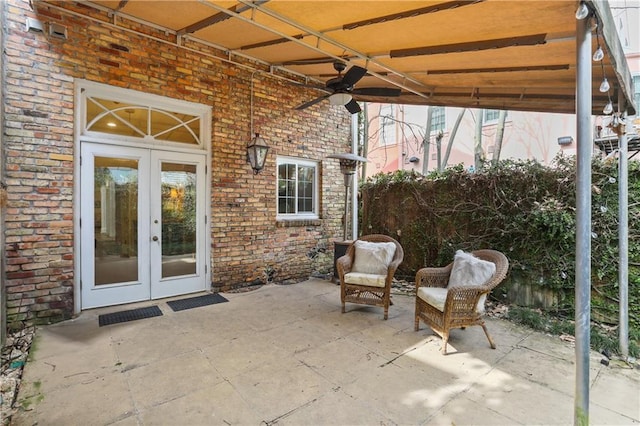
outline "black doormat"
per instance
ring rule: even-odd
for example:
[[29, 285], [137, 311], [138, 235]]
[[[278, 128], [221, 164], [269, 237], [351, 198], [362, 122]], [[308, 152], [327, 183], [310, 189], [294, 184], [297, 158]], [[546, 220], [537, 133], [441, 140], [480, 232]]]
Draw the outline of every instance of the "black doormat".
[[169, 301], [167, 303], [173, 311], [179, 311], [193, 308], [198, 307], [221, 303], [229, 301], [218, 293], [213, 293], [205, 295], [193, 297], [191, 298]]
[[163, 315], [159, 307], [156, 305], [154, 306], [146, 307], [100, 315], [99, 318], [99, 326], [102, 326], [148, 318], [159, 316]]

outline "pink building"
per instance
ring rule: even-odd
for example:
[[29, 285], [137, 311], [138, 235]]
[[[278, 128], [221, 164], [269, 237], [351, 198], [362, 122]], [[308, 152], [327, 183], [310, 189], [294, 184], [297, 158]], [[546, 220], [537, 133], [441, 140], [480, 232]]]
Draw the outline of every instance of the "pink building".
[[[368, 132], [366, 176], [399, 170], [432, 171], [438, 168], [438, 158], [444, 159], [455, 123], [462, 109], [458, 108], [433, 106], [431, 126], [426, 154], [424, 141], [427, 118], [427, 106], [379, 104], [367, 104]], [[574, 115], [507, 111], [500, 159], [534, 159], [549, 165], [559, 152], [571, 155], [576, 152], [576, 120]], [[468, 168], [474, 165], [474, 137], [476, 121], [479, 116], [482, 121], [482, 147], [485, 159], [491, 160], [494, 152], [499, 111], [466, 109], [453, 142], [446, 166], [451, 166], [462, 163]], [[640, 10], [637, 6], [630, 7], [625, 1], [612, 1], [611, 6], [620, 38], [634, 82], [636, 109], [640, 106]], [[607, 126], [611, 116], [593, 117], [594, 137], [608, 136]], [[628, 118], [628, 133], [640, 133], [640, 114]], [[594, 61], [593, 77], [600, 79], [601, 73]], [[438, 136], [441, 132], [442, 136], [438, 149]], [[599, 150], [594, 143], [594, 151]]]

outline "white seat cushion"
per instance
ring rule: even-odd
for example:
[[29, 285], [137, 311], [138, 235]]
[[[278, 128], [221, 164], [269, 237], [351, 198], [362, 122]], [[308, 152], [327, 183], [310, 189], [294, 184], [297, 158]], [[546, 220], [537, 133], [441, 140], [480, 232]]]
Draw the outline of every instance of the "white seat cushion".
[[369, 274], [382, 275], [386, 276], [388, 267], [392, 261], [395, 253], [396, 247], [393, 242], [380, 242], [380, 243], [357, 240], [355, 243], [355, 256], [351, 271]]
[[352, 284], [383, 288], [385, 287], [386, 275], [371, 274], [356, 272], [352, 272], [345, 274], [344, 279], [345, 283]]
[[430, 305], [442, 312], [444, 311], [444, 306], [446, 302], [447, 292], [447, 288], [431, 287], [420, 287], [417, 293], [417, 297], [418, 297]]

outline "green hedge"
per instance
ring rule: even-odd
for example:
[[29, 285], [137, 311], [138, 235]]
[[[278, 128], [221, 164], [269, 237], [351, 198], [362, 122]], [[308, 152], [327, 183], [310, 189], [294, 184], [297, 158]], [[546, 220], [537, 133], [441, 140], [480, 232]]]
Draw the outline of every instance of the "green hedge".
[[[558, 157], [551, 167], [532, 161], [504, 161], [472, 173], [459, 166], [425, 176], [407, 171], [376, 175], [360, 186], [360, 234], [383, 233], [397, 238], [405, 250], [405, 259], [397, 273], [410, 281], [420, 267], [449, 264], [456, 249], [493, 248], [507, 254], [513, 271], [557, 293], [560, 301], [555, 310], [570, 317], [573, 313], [575, 270], [575, 218], [576, 166], [574, 158]], [[610, 161], [594, 160], [592, 166], [592, 303], [594, 311], [602, 322], [615, 322], [618, 317], [618, 182], [617, 160]], [[629, 164], [629, 301], [630, 325], [640, 331], [640, 168], [638, 162], [632, 160]]]

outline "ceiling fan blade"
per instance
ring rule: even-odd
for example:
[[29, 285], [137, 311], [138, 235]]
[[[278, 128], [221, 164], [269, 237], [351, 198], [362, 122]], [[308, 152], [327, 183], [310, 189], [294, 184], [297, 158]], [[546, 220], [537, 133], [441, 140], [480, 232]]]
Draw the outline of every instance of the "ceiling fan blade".
[[401, 95], [401, 90], [397, 88], [368, 87], [363, 88], [357, 88], [353, 89], [351, 93], [355, 95], [372, 96], [393, 97], [397, 97]]
[[342, 79], [342, 84], [348, 87], [352, 86], [360, 80], [368, 71], [364, 68], [354, 65], [345, 73]]
[[345, 103], [345, 108], [352, 114], [358, 113], [362, 110], [361, 109], [358, 103], [353, 99], [346, 104]]
[[321, 96], [310, 101], [304, 103], [296, 107], [295, 106], [295, 110], [302, 110], [314, 105], [322, 101], [330, 96], [330, 94], [326, 94], [328, 95]]

